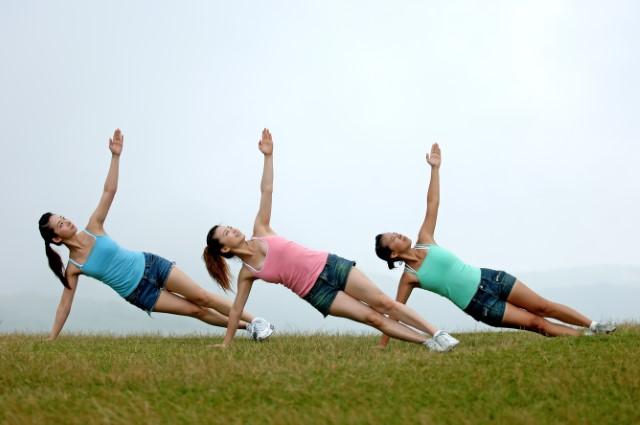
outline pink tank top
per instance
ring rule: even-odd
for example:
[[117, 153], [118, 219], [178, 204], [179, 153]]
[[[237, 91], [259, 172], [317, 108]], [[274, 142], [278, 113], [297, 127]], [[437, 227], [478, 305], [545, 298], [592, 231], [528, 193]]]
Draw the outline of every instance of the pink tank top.
[[326, 264], [328, 256], [328, 252], [315, 251], [276, 235], [253, 238], [265, 241], [267, 245], [267, 251], [262, 269], [257, 270], [245, 263], [248, 268], [253, 272], [254, 277], [258, 278], [271, 283], [280, 283], [301, 297], [306, 296], [313, 286]]

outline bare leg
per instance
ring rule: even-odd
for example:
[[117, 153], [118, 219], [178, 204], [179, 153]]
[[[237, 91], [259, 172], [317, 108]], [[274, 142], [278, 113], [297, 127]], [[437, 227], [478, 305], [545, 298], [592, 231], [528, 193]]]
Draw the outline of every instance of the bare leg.
[[578, 336], [582, 333], [575, 329], [563, 325], [550, 322], [545, 319], [526, 310], [522, 309], [507, 302], [505, 312], [502, 321], [502, 326], [507, 327], [527, 330], [539, 333], [546, 336]]
[[369, 325], [394, 338], [410, 342], [421, 344], [427, 340], [426, 336], [420, 334], [396, 321], [391, 319], [376, 311], [354, 298], [344, 292], [340, 291], [331, 305], [329, 313], [335, 316], [343, 317]]
[[[163, 313], [167, 313], [193, 317], [211, 325], [223, 327], [227, 327], [228, 323], [228, 317], [221, 314], [209, 308], [197, 305], [168, 291], [161, 291], [154, 308], [154, 312]], [[246, 328], [246, 322], [241, 321], [239, 327]]]
[[[208, 307], [226, 316], [228, 316], [232, 303], [230, 300], [207, 291], [194, 282], [190, 277], [178, 268], [174, 266], [171, 271], [165, 284], [165, 288], [171, 292], [177, 293], [193, 303], [200, 306]], [[241, 319], [247, 322], [251, 322], [255, 317], [245, 311], [242, 312]]]
[[364, 302], [378, 312], [389, 316], [396, 320], [404, 323], [424, 332], [434, 335], [438, 330], [437, 328], [425, 320], [412, 309], [404, 304], [397, 302], [380, 290], [374, 283], [369, 280], [365, 274], [354, 266], [349, 273], [345, 292], [354, 298]]
[[545, 317], [551, 317], [559, 320], [563, 322], [579, 326], [589, 327], [591, 323], [590, 319], [568, 306], [550, 301], [540, 296], [534, 291], [518, 280], [515, 284], [508, 298], [508, 302], [516, 306], [524, 309], [538, 316]]

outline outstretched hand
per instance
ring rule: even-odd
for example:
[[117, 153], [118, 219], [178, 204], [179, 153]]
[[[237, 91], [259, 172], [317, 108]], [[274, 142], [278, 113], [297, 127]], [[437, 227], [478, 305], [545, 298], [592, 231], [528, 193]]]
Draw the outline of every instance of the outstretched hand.
[[109, 148], [111, 152], [114, 156], [120, 156], [122, 151], [123, 147], [124, 136], [118, 127], [114, 132], [113, 137], [109, 139]]
[[431, 153], [427, 153], [426, 156], [427, 163], [434, 168], [439, 168], [441, 164], [441, 153], [439, 145], [437, 143], [433, 144], [431, 149]]
[[262, 136], [258, 144], [259, 146], [259, 150], [266, 156], [272, 155], [273, 151], [273, 142], [271, 134], [266, 127], [262, 132]]

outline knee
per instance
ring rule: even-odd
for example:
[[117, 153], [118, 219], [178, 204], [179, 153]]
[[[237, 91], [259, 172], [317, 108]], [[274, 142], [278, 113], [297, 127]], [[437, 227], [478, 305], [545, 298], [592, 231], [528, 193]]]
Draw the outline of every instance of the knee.
[[189, 301], [199, 306], [208, 306], [210, 303], [210, 298], [209, 294], [205, 291], [201, 291], [191, 298], [189, 298]]
[[384, 322], [384, 317], [380, 313], [373, 311], [369, 313], [368, 313], [365, 318], [365, 323], [373, 327], [377, 328], [381, 328]]
[[397, 305], [398, 303], [389, 297], [383, 294], [381, 294], [377, 299], [372, 307], [378, 311], [386, 314], [390, 314], [397, 309]]
[[188, 315], [195, 318], [199, 319], [203, 319], [208, 313], [208, 312], [207, 308], [197, 305], [193, 305], [193, 306], [190, 310]]
[[535, 312], [534, 310], [533, 313], [539, 316], [546, 317], [548, 317], [552, 315], [553, 309], [553, 303], [545, 299], [540, 300], [542, 301], [536, 306]]
[[546, 334], [547, 332], [547, 321], [542, 317], [538, 316], [534, 316], [530, 319], [529, 324], [529, 328], [537, 332], [542, 334]]

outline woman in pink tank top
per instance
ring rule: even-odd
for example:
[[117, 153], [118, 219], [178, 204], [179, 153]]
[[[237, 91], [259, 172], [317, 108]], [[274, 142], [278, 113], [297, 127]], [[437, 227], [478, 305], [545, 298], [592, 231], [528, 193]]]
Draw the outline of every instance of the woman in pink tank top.
[[[395, 301], [381, 291], [356, 267], [354, 262], [329, 253], [310, 249], [277, 235], [270, 226], [273, 180], [273, 141], [269, 131], [264, 128], [258, 148], [264, 156], [260, 206], [254, 224], [252, 239], [248, 240], [239, 230], [229, 226], [215, 226], [207, 233], [207, 246], [204, 250], [203, 257], [209, 274], [225, 290], [231, 289], [231, 276], [225, 259], [239, 257], [243, 264], [238, 276], [237, 293], [229, 314], [229, 322], [224, 340], [218, 347], [227, 347], [231, 342], [237, 329], [236, 325], [247, 301], [253, 282], [257, 279], [284, 285], [317, 309], [325, 316], [330, 315], [348, 318], [369, 325], [394, 338], [424, 345], [432, 351], [449, 351], [459, 342], [445, 332], [440, 331], [407, 306]], [[424, 332], [420, 333], [408, 326]], [[428, 337], [436, 334], [438, 338]]]

